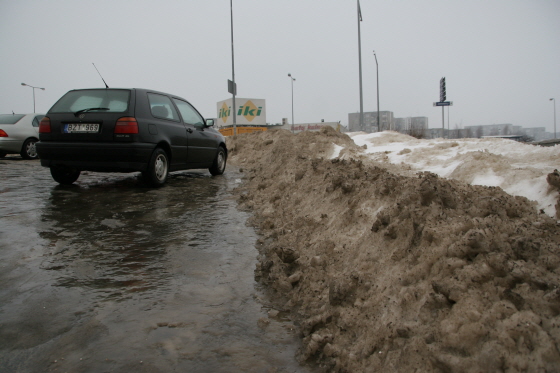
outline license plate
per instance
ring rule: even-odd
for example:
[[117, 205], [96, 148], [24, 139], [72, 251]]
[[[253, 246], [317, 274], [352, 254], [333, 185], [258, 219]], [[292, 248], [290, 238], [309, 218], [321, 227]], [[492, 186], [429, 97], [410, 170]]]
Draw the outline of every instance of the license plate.
[[64, 133], [98, 133], [99, 131], [99, 124], [97, 123], [78, 123], [74, 124], [72, 123], [68, 123], [70, 124], [65, 124], [64, 129]]

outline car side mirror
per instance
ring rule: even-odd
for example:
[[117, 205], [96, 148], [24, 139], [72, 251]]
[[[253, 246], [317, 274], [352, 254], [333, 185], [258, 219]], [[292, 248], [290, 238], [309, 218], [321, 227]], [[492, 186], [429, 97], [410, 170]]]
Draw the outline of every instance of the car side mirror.
[[214, 124], [214, 119], [206, 119], [206, 125], [207, 127], [211, 127], [214, 126], [215, 122]]

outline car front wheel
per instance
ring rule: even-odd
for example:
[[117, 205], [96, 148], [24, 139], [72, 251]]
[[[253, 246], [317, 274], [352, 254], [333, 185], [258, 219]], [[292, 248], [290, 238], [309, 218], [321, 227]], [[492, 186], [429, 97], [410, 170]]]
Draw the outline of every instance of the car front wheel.
[[51, 174], [54, 180], [59, 183], [65, 185], [70, 185], [76, 181], [80, 175], [80, 170], [74, 169], [69, 167], [61, 166], [51, 166], [50, 169]]
[[220, 146], [213, 164], [209, 169], [210, 173], [214, 176], [223, 174], [225, 170], [227, 158], [227, 155], [225, 149], [221, 146]]
[[23, 145], [20, 153], [21, 157], [25, 159], [36, 159], [38, 158], [38, 154], [36, 150], [36, 144], [37, 140], [32, 138], [26, 140]]
[[167, 154], [164, 150], [160, 148], [156, 148], [153, 153], [151, 157], [150, 161], [148, 165], [148, 169], [142, 173], [144, 178], [151, 186], [158, 187], [163, 185], [166, 181], [168, 175], [169, 163]]

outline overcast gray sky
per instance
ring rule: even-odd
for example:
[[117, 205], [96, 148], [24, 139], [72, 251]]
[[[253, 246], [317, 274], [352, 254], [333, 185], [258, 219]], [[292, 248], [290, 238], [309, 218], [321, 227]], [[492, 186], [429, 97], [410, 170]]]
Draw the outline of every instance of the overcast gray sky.
[[[432, 107], [439, 98], [439, 80], [445, 76], [447, 83], [447, 99], [454, 102], [449, 114], [451, 127], [499, 123], [509, 123], [526, 127], [544, 127], [553, 132], [553, 103], [550, 98], [560, 99], [560, 0], [361, 0], [363, 19], [361, 23], [364, 111], [375, 111], [377, 107], [374, 49], [379, 63], [380, 109], [394, 112], [395, 117], [428, 116], [431, 129], [441, 127], [441, 108]], [[96, 65], [110, 87], [141, 87], [172, 93], [186, 98], [207, 117], [216, 117], [216, 103], [231, 96], [226, 90], [231, 74], [230, 0], [0, 0], [0, 113], [31, 112], [33, 108], [32, 88], [20, 86], [22, 82], [47, 89], [35, 90], [37, 112], [44, 112], [69, 89], [104, 87], [92, 64]], [[348, 123], [348, 113], [359, 111], [357, 0], [233, 0], [235, 59], [235, 71], [239, 97], [266, 99], [268, 122], [277, 123], [284, 117], [291, 119], [291, 83], [287, 73], [294, 75], [294, 115], [296, 123], [316, 122], [321, 120]]]

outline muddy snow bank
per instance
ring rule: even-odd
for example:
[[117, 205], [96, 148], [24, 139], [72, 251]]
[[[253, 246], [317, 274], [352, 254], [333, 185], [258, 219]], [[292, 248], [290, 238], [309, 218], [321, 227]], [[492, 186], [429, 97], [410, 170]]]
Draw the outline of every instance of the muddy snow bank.
[[498, 138], [445, 140], [440, 139], [419, 140], [404, 134], [388, 131], [368, 134], [362, 132], [348, 134], [356, 143], [364, 148], [364, 152], [368, 157], [381, 162], [397, 164], [406, 164], [411, 169], [417, 171], [429, 171], [443, 177], [460, 180], [473, 185], [498, 186], [510, 194], [524, 197], [537, 202], [537, 206], [550, 216], [560, 215], [555, 207], [560, 195], [557, 190], [549, 187], [546, 181], [547, 174], [558, 168], [560, 160], [560, 146], [548, 147], [541, 147]]
[[560, 228], [554, 220], [536, 210], [526, 198], [510, 196], [499, 188], [469, 185], [460, 181], [443, 179], [432, 173], [404, 176], [381, 167], [349, 159], [331, 158], [336, 147], [345, 147], [340, 156], [359, 150], [351, 139], [328, 128], [318, 133], [304, 132], [297, 135], [284, 131], [272, 131], [237, 136], [229, 139], [230, 161], [244, 169], [247, 182], [238, 190], [240, 205], [254, 210], [253, 222], [261, 231], [259, 262], [254, 275], [274, 291], [281, 310], [290, 310], [299, 322], [302, 339], [301, 360], [316, 360], [330, 371], [436, 372], [557, 371], [560, 364]]

